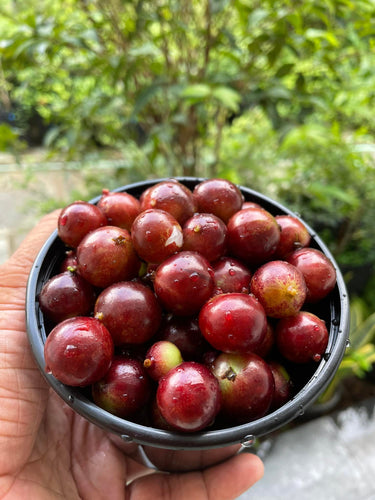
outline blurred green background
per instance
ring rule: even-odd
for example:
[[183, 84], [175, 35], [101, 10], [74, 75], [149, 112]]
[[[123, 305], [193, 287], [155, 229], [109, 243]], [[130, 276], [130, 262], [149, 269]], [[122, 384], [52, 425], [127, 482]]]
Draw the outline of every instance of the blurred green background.
[[[183, 175], [211, 177], [220, 176], [260, 191], [284, 203], [297, 212], [318, 231], [332, 251], [343, 270], [352, 296], [359, 296], [369, 313], [375, 310], [375, 160], [375, 23], [375, 2], [371, 0], [279, 0], [192, 0], [188, 2], [173, 0], [2, 0], [0, 10], [0, 148], [7, 157], [0, 165], [8, 180], [14, 172], [23, 174], [15, 182], [38, 193], [37, 201], [25, 209], [41, 213], [79, 198], [88, 199], [102, 190], [146, 178]], [[35, 177], [41, 173], [54, 175], [66, 188], [52, 193]], [[27, 161], [36, 150], [36, 160]]]

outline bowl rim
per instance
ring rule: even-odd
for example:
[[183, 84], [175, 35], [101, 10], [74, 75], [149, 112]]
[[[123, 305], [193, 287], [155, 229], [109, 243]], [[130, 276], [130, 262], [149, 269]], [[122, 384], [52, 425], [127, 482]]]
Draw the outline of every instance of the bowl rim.
[[[324, 252], [334, 265], [337, 277], [334, 293], [339, 295], [339, 319], [332, 299], [330, 299], [330, 309], [331, 321], [329, 335], [328, 356], [323, 356], [312, 376], [293, 398], [280, 408], [257, 420], [236, 426], [192, 433], [183, 433], [159, 429], [123, 419], [111, 414], [97, 406], [77, 388], [64, 385], [44, 370], [44, 344], [46, 336], [43, 319], [38, 305], [37, 296], [41, 278], [43, 264], [48, 254], [52, 252], [55, 246], [61, 243], [56, 229], [49, 237], [40, 250], [31, 268], [26, 289], [26, 324], [28, 340], [34, 357], [41, 373], [56, 393], [76, 412], [95, 425], [120, 436], [124, 441], [168, 449], [194, 449], [199, 450], [208, 449], [241, 443], [245, 445], [264, 435], [274, 431], [298, 417], [315, 401], [332, 380], [348, 346], [349, 326], [349, 298], [342, 274], [333, 255], [318, 235], [300, 216], [282, 204], [259, 192], [238, 184], [246, 199], [255, 198], [283, 214], [295, 217], [305, 225], [315, 245]], [[140, 192], [157, 183], [172, 178], [155, 178], [118, 187], [112, 192]], [[172, 177], [177, 181], [192, 186], [207, 179], [199, 177]], [[89, 203], [97, 203], [101, 195], [91, 199]]]

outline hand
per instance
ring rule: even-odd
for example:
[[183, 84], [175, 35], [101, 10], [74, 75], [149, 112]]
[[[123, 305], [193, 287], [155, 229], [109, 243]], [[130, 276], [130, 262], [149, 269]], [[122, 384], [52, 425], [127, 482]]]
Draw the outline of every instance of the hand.
[[49, 388], [34, 361], [27, 339], [25, 327], [25, 290], [30, 268], [42, 244], [56, 227], [58, 215], [57, 211], [43, 218], [8, 261], [0, 269], [0, 497], [10, 499], [50, 500], [60, 498], [71, 500], [132, 499], [209, 499], [234, 499], [253, 485], [263, 475], [263, 464], [257, 456], [247, 453], [237, 455], [217, 465], [206, 468], [200, 472], [168, 473], [155, 472], [136, 462], [138, 448], [136, 444], [118, 445], [114, 437], [80, 417]]

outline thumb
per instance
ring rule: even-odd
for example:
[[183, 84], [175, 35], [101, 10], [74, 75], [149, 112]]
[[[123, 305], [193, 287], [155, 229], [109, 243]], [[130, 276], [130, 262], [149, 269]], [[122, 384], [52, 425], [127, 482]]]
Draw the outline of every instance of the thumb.
[[30, 269], [37, 254], [44, 242], [56, 227], [58, 215], [57, 211], [43, 218], [35, 228], [31, 231], [11, 258], [0, 267], [0, 357], [1, 361], [0, 380], [0, 425], [1, 429], [0, 444], [0, 464], [6, 464], [9, 473], [15, 471], [25, 460], [29, 455], [35, 441], [36, 435], [45, 407], [48, 395], [48, 389], [35, 363], [27, 340], [25, 320], [25, 291]]

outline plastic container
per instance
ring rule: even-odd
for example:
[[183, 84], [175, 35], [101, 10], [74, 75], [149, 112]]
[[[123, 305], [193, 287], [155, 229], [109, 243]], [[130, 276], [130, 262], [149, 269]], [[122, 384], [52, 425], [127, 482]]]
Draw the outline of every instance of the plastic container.
[[[47, 381], [57, 394], [75, 411], [94, 424], [116, 435], [126, 445], [139, 445], [139, 458], [145, 463], [163, 470], [192, 470], [217, 462], [237, 452], [239, 448], [246, 448], [251, 446], [257, 438], [272, 432], [303, 414], [325, 389], [333, 377], [342, 359], [348, 343], [349, 329], [349, 302], [346, 287], [341, 273], [330, 251], [312, 228], [303, 221], [311, 235], [311, 247], [321, 250], [334, 264], [337, 274], [337, 283], [331, 294], [318, 305], [319, 309], [315, 311], [326, 322], [329, 333], [329, 342], [326, 352], [321, 361], [312, 368], [303, 366], [296, 367], [292, 376], [299, 381], [298, 391], [294, 397], [282, 407], [260, 419], [242, 425], [190, 434], [166, 431], [142, 425], [119, 418], [96, 406], [84, 390], [63, 385], [52, 376], [44, 373], [44, 345], [48, 331], [48, 326], [39, 308], [38, 295], [44, 283], [57, 272], [58, 266], [64, 257], [66, 248], [57, 235], [57, 230], [47, 240], [36, 259], [31, 270], [27, 288], [26, 313], [28, 337], [36, 362]], [[246, 200], [258, 203], [274, 215], [281, 214], [297, 215], [281, 204], [251, 189], [239, 186]], [[120, 187], [115, 191], [125, 191], [137, 197], [148, 187], [164, 179], [156, 179]], [[191, 189], [203, 179], [197, 178], [177, 178]], [[101, 196], [97, 196], [91, 203], [97, 203]]]

